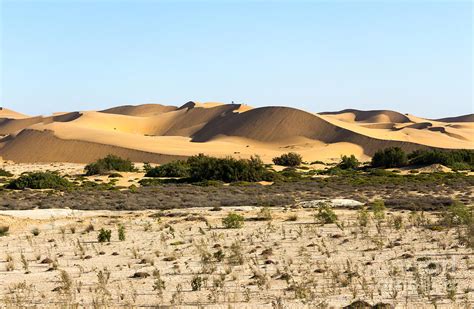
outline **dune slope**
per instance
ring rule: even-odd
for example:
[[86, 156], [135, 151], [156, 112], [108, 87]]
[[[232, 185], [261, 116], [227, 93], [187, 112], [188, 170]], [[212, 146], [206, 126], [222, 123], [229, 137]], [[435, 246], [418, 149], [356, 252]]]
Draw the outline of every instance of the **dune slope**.
[[22, 162], [69, 162], [86, 163], [111, 153], [139, 161], [162, 163], [178, 158], [184, 158], [201, 152], [217, 156], [233, 155], [239, 157], [247, 157], [253, 154], [260, 154], [267, 163], [274, 156], [284, 152], [297, 151], [308, 160], [323, 160], [336, 161], [343, 154], [356, 154], [359, 158], [368, 159], [376, 150], [395, 145], [409, 151], [428, 147], [447, 149], [474, 148], [474, 125], [467, 116], [456, 117], [456, 123], [431, 120], [389, 111], [369, 111], [345, 110], [338, 112], [315, 114], [288, 107], [268, 107], [254, 108], [238, 104], [202, 103], [189, 102], [179, 107], [148, 104], [133, 106], [121, 106], [97, 112], [93, 111], [64, 113], [46, 117], [0, 118], [0, 134], [4, 136], [0, 143], [0, 155], [4, 159]]

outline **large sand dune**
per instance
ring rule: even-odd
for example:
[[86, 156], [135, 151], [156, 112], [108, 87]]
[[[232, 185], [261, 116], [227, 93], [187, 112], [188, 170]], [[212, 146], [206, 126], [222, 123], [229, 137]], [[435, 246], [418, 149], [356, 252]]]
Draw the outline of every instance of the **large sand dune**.
[[4, 136], [0, 141], [0, 155], [5, 159], [20, 162], [67, 162], [86, 163], [111, 153], [137, 161], [162, 163], [200, 153], [218, 156], [231, 155], [244, 158], [257, 153], [266, 161], [283, 152], [294, 151], [301, 153], [305, 160], [336, 160], [343, 154], [354, 154], [362, 159], [367, 159], [378, 149], [397, 145], [408, 151], [427, 147], [449, 149], [474, 148], [474, 122], [468, 120], [471, 115], [435, 120], [431, 120], [386, 110], [372, 111], [345, 110], [337, 112], [315, 114], [288, 107], [270, 107], [254, 108], [238, 104], [204, 103], [188, 102], [180, 107], [149, 104], [134, 106], [121, 106], [100, 111], [85, 111], [55, 114], [47, 117], [40, 116], [30, 117], [4, 109], [0, 110], [0, 134]]

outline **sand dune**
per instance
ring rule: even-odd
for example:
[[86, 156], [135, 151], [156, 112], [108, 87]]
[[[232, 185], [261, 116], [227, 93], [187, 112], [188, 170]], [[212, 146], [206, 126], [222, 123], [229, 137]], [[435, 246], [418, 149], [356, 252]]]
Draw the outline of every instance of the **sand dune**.
[[54, 114], [48, 117], [34, 117], [0, 118], [0, 132], [4, 137], [0, 142], [0, 155], [5, 159], [21, 162], [66, 162], [83, 163], [90, 162], [109, 153], [113, 153], [135, 161], [160, 163], [201, 153], [217, 156], [232, 155], [238, 157], [248, 157], [258, 153], [267, 163], [276, 155], [290, 151], [300, 152], [307, 161], [317, 160], [337, 161], [341, 154], [354, 154], [365, 161], [377, 150], [394, 145], [409, 150], [431, 147], [438, 148], [473, 148], [474, 122], [449, 123], [406, 115], [391, 111], [369, 111], [345, 110], [338, 112], [315, 114], [288, 107], [266, 107], [258, 108], [237, 104], [205, 103], [189, 102], [179, 107], [148, 104], [133, 106], [121, 106], [97, 112], [87, 111]]
[[382, 110], [364, 111], [352, 109], [348, 109], [337, 112], [324, 112], [319, 114], [323, 115], [332, 116], [340, 120], [350, 122], [355, 122], [378, 123], [403, 123], [410, 122], [410, 118], [400, 113], [394, 111], [386, 110]]
[[17, 112], [9, 109], [3, 108], [5, 107], [0, 107], [0, 118], [4, 118], [17, 119], [24, 118], [28, 117], [28, 116]]
[[156, 115], [167, 112], [178, 109], [174, 106], [166, 106], [158, 104], [143, 104], [141, 105], [127, 105], [115, 107], [100, 111], [101, 113], [118, 114], [132, 116], [149, 116]]
[[466, 115], [459, 116], [455, 117], [451, 117], [438, 119], [435, 121], [444, 122], [474, 122], [474, 114], [468, 114]]

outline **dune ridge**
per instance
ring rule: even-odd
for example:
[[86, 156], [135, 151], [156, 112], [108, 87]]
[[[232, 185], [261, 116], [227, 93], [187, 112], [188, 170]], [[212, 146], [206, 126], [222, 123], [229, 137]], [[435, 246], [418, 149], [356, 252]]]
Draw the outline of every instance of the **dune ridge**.
[[[162, 163], [200, 153], [218, 156], [232, 155], [238, 157], [247, 157], [257, 153], [268, 163], [273, 156], [290, 151], [296, 151], [302, 154], [306, 160], [336, 161], [343, 154], [354, 154], [365, 161], [377, 150], [395, 145], [408, 151], [427, 148], [452, 149], [474, 149], [474, 122], [469, 122], [469, 115], [438, 120], [431, 120], [387, 110], [362, 111], [353, 109], [315, 114], [293, 108], [272, 106], [256, 108], [241, 104], [201, 103], [190, 101], [178, 107], [156, 104], [130, 105], [120, 106], [100, 111], [83, 111], [59, 113], [46, 117], [38, 116], [34, 117], [22, 116], [15, 118], [0, 115], [0, 134], [4, 136], [0, 141], [0, 156], [4, 159], [20, 162], [63, 162], [86, 163], [111, 153], [136, 161]], [[16, 115], [13, 111], [8, 110], [4, 115]]]

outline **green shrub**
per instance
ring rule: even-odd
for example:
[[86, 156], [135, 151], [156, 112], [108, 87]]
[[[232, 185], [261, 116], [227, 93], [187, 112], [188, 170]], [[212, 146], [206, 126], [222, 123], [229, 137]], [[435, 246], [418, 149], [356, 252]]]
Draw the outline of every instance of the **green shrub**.
[[147, 177], [189, 177], [190, 174], [189, 171], [190, 168], [186, 161], [177, 160], [179, 161], [174, 161], [160, 166], [148, 169], [147, 173], [144, 175]]
[[379, 199], [380, 200], [376, 200], [370, 204], [370, 209], [373, 211], [374, 215], [374, 219], [378, 221], [382, 221], [385, 217], [385, 213], [386, 209], [384, 201]]
[[268, 170], [258, 156], [252, 157], [249, 159], [235, 159], [231, 157], [221, 158], [210, 157], [202, 154], [190, 157], [186, 162], [189, 166], [189, 175], [190, 180], [196, 182], [210, 180], [214, 180], [228, 182], [246, 181], [253, 182], [266, 180], [269, 181], [273, 180], [274, 173]]
[[327, 224], [336, 223], [337, 221], [337, 216], [330, 205], [326, 203], [321, 203], [318, 208], [317, 212], [314, 216], [316, 221], [317, 221], [322, 224]]
[[290, 153], [282, 154], [281, 156], [273, 158], [273, 160], [274, 164], [284, 166], [288, 166], [293, 167], [298, 166], [302, 164], [302, 156], [299, 154], [292, 152], [288, 152]]
[[397, 147], [391, 147], [381, 150], [377, 151], [374, 155], [371, 162], [371, 167], [382, 167], [386, 168], [401, 167], [408, 165], [408, 160], [407, 155], [401, 148]]
[[460, 202], [456, 201], [451, 205], [447, 209], [442, 215], [441, 221], [440, 223], [444, 225], [450, 226], [467, 225], [472, 224], [473, 220], [474, 220], [472, 210], [467, 206]]
[[95, 162], [88, 164], [85, 168], [86, 174], [87, 176], [105, 174], [111, 171], [127, 172], [131, 172], [136, 170], [133, 164], [130, 160], [121, 158], [117, 156], [113, 155], [109, 155], [104, 158], [99, 159]]
[[33, 172], [23, 174], [18, 178], [11, 181], [6, 187], [10, 189], [21, 190], [26, 188], [35, 189], [63, 189], [73, 186], [70, 182], [56, 173], [48, 172]]
[[11, 177], [14, 175], [8, 171], [4, 169], [1, 169], [0, 167], [0, 177]]
[[341, 161], [337, 166], [342, 169], [357, 169], [360, 165], [360, 163], [354, 155], [347, 156], [345, 155], [341, 157]]
[[238, 214], [234, 213], [229, 213], [226, 217], [222, 219], [222, 223], [225, 228], [230, 229], [241, 228], [244, 224], [244, 217]]
[[111, 230], [107, 230], [103, 228], [100, 229], [98, 236], [98, 241], [101, 242], [110, 242], [111, 238]]
[[468, 170], [474, 168], [474, 150], [468, 150], [463, 149], [459, 150], [417, 150], [413, 152], [408, 155], [409, 163], [413, 165], [422, 165], [441, 164], [452, 168], [458, 170]]
[[120, 241], [124, 241], [126, 237], [125, 236], [125, 227], [123, 225], [119, 225], [118, 230], [118, 238]]

